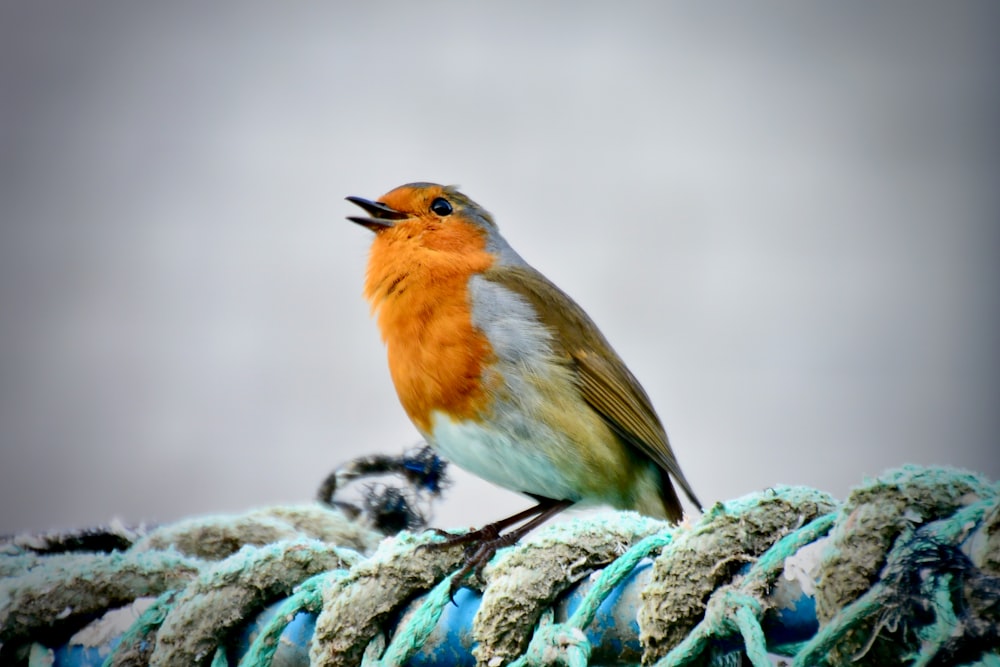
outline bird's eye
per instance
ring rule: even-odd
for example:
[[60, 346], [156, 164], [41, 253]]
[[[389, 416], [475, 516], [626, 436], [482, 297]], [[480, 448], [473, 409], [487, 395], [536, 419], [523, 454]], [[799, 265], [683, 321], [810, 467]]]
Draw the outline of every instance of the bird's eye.
[[450, 215], [453, 211], [452, 205], [445, 199], [440, 197], [433, 200], [430, 207], [431, 211], [441, 217]]

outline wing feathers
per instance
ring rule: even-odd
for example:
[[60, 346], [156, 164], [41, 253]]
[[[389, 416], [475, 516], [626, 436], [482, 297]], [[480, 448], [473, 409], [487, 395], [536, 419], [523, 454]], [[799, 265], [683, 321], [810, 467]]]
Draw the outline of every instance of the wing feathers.
[[[566, 358], [576, 370], [579, 389], [586, 402], [627, 442], [649, 457], [676, 480], [689, 498], [700, 508], [701, 505], [683, 474], [670, 447], [666, 434], [645, 392], [584, 311], [568, 296], [529, 265], [488, 270], [483, 278], [499, 283], [526, 298], [532, 305], [543, 323], [552, 329], [555, 335], [555, 353]], [[677, 497], [672, 489], [664, 488], [665, 501]]]

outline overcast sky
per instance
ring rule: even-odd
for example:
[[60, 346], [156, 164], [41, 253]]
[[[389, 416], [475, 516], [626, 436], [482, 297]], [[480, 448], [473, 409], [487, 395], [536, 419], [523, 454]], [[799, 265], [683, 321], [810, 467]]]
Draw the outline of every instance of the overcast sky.
[[[363, 453], [398, 452], [419, 440], [394, 396], [378, 331], [360, 294], [370, 233], [343, 218], [356, 212], [344, 195], [375, 197], [409, 180], [455, 183], [493, 213], [512, 246], [586, 308], [651, 395], [692, 484], [706, 503], [780, 484], [817, 486], [840, 497], [866, 477], [905, 463], [956, 465], [1000, 479], [997, 342], [1000, 338], [1000, 91], [995, 3], [668, 4], [664, 3], [198, 3], [6, 2], [0, 14], [0, 533], [98, 524], [113, 517], [148, 522], [311, 499], [320, 480], [338, 463]], [[483, 523], [528, 505], [523, 498], [460, 474], [436, 516], [441, 527]]]

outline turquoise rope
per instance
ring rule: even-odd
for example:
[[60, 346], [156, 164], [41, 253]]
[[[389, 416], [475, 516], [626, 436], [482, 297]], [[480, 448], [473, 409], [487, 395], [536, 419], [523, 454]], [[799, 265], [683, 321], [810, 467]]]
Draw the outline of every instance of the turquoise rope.
[[455, 574], [453, 573], [438, 583], [424, 599], [420, 607], [411, 617], [404, 627], [396, 633], [380, 659], [362, 662], [367, 667], [397, 667], [403, 665], [422, 647], [438, 622], [444, 609], [451, 601], [451, 586]]
[[177, 591], [167, 591], [159, 596], [131, 625], [123, 634], [118, 642], [102, 664], [102, 667], [112, 667], [115, 663], [115, 657], [122, 648], [134, 646], [143, 641], [151, 634], [155, 632], [163, 623], [172, 606], [174, 599], [178, 593]]
[[525, 654], [511, 663], [511, 667], [518, 665], [530, 665], [534, 667], [550, 667], [554, 665], [565, 667], [588, 667], [592, 647], [583, 630], [568, 623], [553, 623], [553, 609], [549, 608], [544, 611], [538, 627]]
[[861, 621], [882, 610], [884, 601], [885, 587], [877, 585], [852, 603], [842, 608], [834, 619], [813, 637], [793, 659], [793, 667], [810, 667], [826, 664], [825, 658], [839, 641], [849, 632], [860, 625]]
[[674, 667], [696, 663], [708, 647], [713, 638], [719, 636], [728, 636], [739, 629], [728, 614], [741, 606], [761, 605], [757, 599], [731, 589], [722, 591], [723, 595], [713, 595], [705, 616], [677, 646], [655, 663], [655, 667]]
[[653, 552], [663, 548], [672, 542], [674, 534], [672, 530], [649, 536], [639, 541], [613, 562], [603, 569], [596, 582], [586, 595], [578, 608], [566, 623], [582, 630], [592, 623], [599, 607], [618, 584], [633, 571], [640, 561]]
[[[826, 664], [826, 658], [839, 641], [852, 630], [861, 626], [863, 622], [882, 611], [886, 600], [893, 594], [883, 581], [879, 581], [870, 589], [851, 603], [840, 609], [837, 615], [812, 638], [795, 657], [793, 667], [803, 667]], [[889, 560], [897, 558], [910, 549], [914, 539], [924, 539], [928, 536], [942, 541], [955, 542], [967, 532], [969, 526], [978, 524], [998, 503], [998, 498], [989, 498], [963, 508], [947, 518], [939, 520], [925, 526], [920, 535], [905, 539], [898, 539], [889, 556]], [[926, 654], [930, 651], [929, 647], [920, 653]]]
[[969, 667], [1000, 667], [1000, 654], [992, 653], [983, 656], [980, 662], [976, 663]]
[[[658, 662], [656, 666], [704, 663], [710, 646], [720, 639], [742, 638], [743, 650], [755, 667], [769, 666], [767, 639], [760, 624], [767, 607], [763, 597], [791, 554], [828, 533], [838, 516], [831, 513], [790, 532], [761, 554], [741, 579], [714, 592], [707, 601], [705, 616], [682, 641]], [[881, 580], [872, 582], [871, 588], [845, 607], [809, 641], [795, 645], [794, 666], [827, 664], [848, 633], [884, 623], [889, 603], [898, 604], [897, 581], [912, 557], [937, 544], [960, 545], [1000, 503], [1000, 485], [993, 485], [979, 496], [987, 498], [959, 509], [951, 515], [901, 533], [888, 553]], [[600, 605], [642, 559], [672, 543], [674, 532], [664, 531], [641, 540], [602, 570], [574, 613], [563, 623], [555, 623], [551, 607], [544, 612], [526, 652], [510, 664], [516, 667], [547, 665], [586, 666], [592, 649], [584, 630], [593, 623]], [[364, 667], [397, 667], [408, 662], [430, 638], [447, 604], [454, 574], [437, 583], [385, 647], [384, 638], [372, 640], [365, 654]], [[298, 585], [259, 632], [241, 662], [241, 667], [269, 667], [273, 662], [281, 634], [299, 611], [321, 611], [323, 587], [346, 574], [344, 569], [315, 574]], [[917, 667], [926, 667], [954, 634], [961, 621], [952, 603], [955, 576], [940, 570], [922, 582], [921, 594], [933, 601], [934, 623], [913, 630], [918, 641], [906, 659]], [[155, 636], [174, 605], [179, 592], [169, 591], [160, 595], [127, 629], [102, 664], [111, 667], [117, 656], [136, 649], [141, 642], [156, 642]], [[51, 651], [35, 644], [29, 654], [29, 665], [42, 665], [51, 659]], [[227, 651], [221, 647], [212, 653], [211, 667], [228, 667]], [[984, 655], [978, 664], [988, 667], [1000, 667], [1000, 655]], [[235, 576], [242, 568], [218, 570], [217, 576]]]
[[[934, 599], [935, 622], [927, 627], [918, 629], [917, 634], [924, 644], [924, 648], [913, 663], [915, 667], [925, 667], [932, 660], [939, 649], [953, 634], [960, 622], [953, 607], [951, 591], [953, 578], [949, 573], [939, 577], [935, 577], [927, 584], [933, 584], [926, 593]], [[969, 526], [979, 524], [997, 505], [1000, 499], [992, 498], [963, 508], [948, 518], [934, 522], [919, 532], [924, 536], [934, 540], [939, 540], [954, 543], [963, 541]]]
[[547, 610], [524, 655], [510, 663], [510, 667], [525, 667], [531, 665], [550, 664], [541, 660], [552, 649], [565, 650], [569, 647], [576, 647], [571, 659], [568, 655], [566, 665], [586, 664], [590, 654], [591, 646], [583, 630], [592, 623], [599, 607], [618, 584], [633, 571], [637, 564], [651, 553], [670, 544], [674, 538], [672, 530], [648, 536], [639, 541], [604, 569], [575, 612], [565, 623], [551, 623], [551, 609]]
[[346, 575], [347, 570], [336, 570], [315, 575], [307, 579], [296, 587], [295, 591], [278, 607], [275, 613], [260, 631], [239, 663], [240, 667], [270, 667], [279, 644], [280, 636], [297, 613], [304, 611], [319, 612], [322, 607], [322, 589], [331, 582]]
[[[950, 573], [927, 581], [930, 586], [926, 593], [934, 599], [935, 622], [929, 626], [916, 630], [924, 646], [914, 663], [914, 667], [925, 667], [933, 658], [942, 645], [952, 636], [960, 622], [955, 612], [951, 593], [953, 578]], [[978, 525], [990, 511], [994, 509], [1000, 500], [995, 498], [985, 500], [961, 509], [949, 518], [936, 521], [921, 530], [922, 536], [932, 539], [954, 543], [963, 541], [969, 525]]]
[[936, 583], [934, 590], [930, 592], [934, 600], [935, 616], [935, 622], [928, 627], [918, 629], [917, 634], [923, 642], [925, 647], [914, 662], [912, 667], [925, 667], [930, 662], [941, 647], [957, 627], [959, 622], [951, 602], [951, 593], [950, 589], [953, 579], [950, 573], [940, 577], [935, 577]]
[[211, 665], [211, 667], [228, 667], [228, 659], [224, 647], [220, 646], [215, 651]]
[[784, 567], [785, 560], [793, 555], [803, 547], [827, 535], [834, 525], [838, 514], [834, 512], [816, 518], [808, 524], [790, 533], [779, 540], [761, 555], [745, 576], [743, 587], [758, 586], [765, 586], [781, 573]]
[[770, 667], [771, 663], [767, 654], [765, 635], [759, 621], [759, 615], [763, 611], [755, 598], [749, 598], [749, 600], [742, 603], [735, 609], [734, 622], [743, 638], [747, 655], [754, 667]]
[[712, 639], [726, 637], [738, 630], [742, 636], [748, 656], [756, 667], [771, 665], [767, 655], [766, 639], [759, 622], [764, 610], [759, 598], [749, 591], [763, 587], [780, 573], [786, 558], [794, 554], [801, 548], [827, 534], [835, 522], [837, 513], [832, 513], [820, 517], [783, 537], [762, 554], [744, 577], [739, 589], [722, 589], [709, 599], [705, 616], [688, 635], [685, 639], [656, 663], [656, 667], [672, 667], [695, 662], [708, 647]]
[[937, 520], [922, 529], [926, 534], [935, 539], [952, 543], [961, 541], [969, 531], [969, 527], [980, 524], [988, 513], [1000, 504], [1000, 497], [991, 497], [961, 508], [949, 517]]

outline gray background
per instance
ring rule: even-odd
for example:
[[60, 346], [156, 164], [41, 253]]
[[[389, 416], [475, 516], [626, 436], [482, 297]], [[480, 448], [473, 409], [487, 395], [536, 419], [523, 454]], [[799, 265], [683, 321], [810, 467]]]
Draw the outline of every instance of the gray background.
[[[588, 309], [647, 389], [663, 418], [688, 476], [707, 503], [782, 483], [816, 486], [841, 496], [865, 477], [906, 462], [963, 466], [1000, 478], [997, 434], [1000, 213], [997, 7], [994, 3], [664, 4], [409, 3], [300, 4], [3, 2], [0, 16], [0, 532], [89, 525], [113, 518], [154, 521], [310, 499], [318, 482], [339, 462], [364, 452], [398, 452], [418, 440], [392, 390], [379, 337], [360, 293], [370, 233], [345, 221], [348, 194], [375, 197], [406, 181], [453, 182], [494, 213], [511, 244]], [[436, 515], [442, 527], [480, 523], [526, 506], [525, 499], [456, 473], [456, 484]]]

